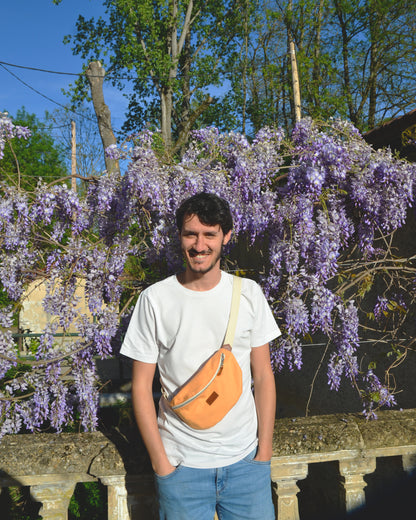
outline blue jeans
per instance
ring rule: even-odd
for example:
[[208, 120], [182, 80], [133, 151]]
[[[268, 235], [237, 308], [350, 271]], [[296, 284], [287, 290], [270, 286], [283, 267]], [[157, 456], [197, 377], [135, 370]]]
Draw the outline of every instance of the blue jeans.
[[237, 463], [222, 468], [204, 469], [189, 468], [181, 465], [172, 473], [163, 477], [156, 475], [156, 486], [158, 494], [160, 520], [213, 520], [216, 510], [219, 520], [275, 520], [275, 515], [271, 490], [270, 462], [260, 462], [252, 460], [255, 455], [256, 450]]

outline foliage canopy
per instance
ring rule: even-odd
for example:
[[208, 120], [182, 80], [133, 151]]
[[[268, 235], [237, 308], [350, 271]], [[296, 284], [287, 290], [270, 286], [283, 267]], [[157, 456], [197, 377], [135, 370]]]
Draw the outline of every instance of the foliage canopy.
[[49, 128], [39, 121], [35, 114], [30, 114], [23, 108], [17, 112], [13, 120], [17, 127], [30, 128], [30, 133], [28, 132], [25, 139], [14, 139], [12, 146], [8, 145], [4, 147], [2, 160], [0, 164], [0, 171], [4, 179], [11, 184], [20, 182], [20, 187], [27, 190], [34, 189], [39, 179], [47, 183], [66, 178], [68, 173], [65, 163], [63, 149], [56, 145]]

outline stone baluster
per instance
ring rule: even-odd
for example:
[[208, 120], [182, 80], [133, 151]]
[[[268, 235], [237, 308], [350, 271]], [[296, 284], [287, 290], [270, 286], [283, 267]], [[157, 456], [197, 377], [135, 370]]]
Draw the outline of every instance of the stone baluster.
[[299, 488], [296, 481], [306, 478], [308, 471], [308, 463], [288, 463], [280, 464], [272, 460], [271, 479], [276, 486], [277, 506], [276, 518], [280, 520], [300, 520], [297, 495]]
[[402, 456], [402, 460], [403, 470], [410, 476], [415, 472], [416, 468], [416, 453], [411, 453], [413, 454], [406, 454]]
[[341, 481], [343, 488], [343, 493], [345, 501], [345, 507], [347, 513], [351, 512], [356, 509], [365, 505], [365, 494], [364, 489], [367, 485], [364, 479], [364, 476], [373, 472], [376, 467], [376, 457], [366, 458], [359, 458], [349, 459], [339, 461], [339, 465], [341, 477]]
[[34, 499], [42, 504], [39, 514], [43, 520], [67, 520], [69, 503], [75, 488], [76, 482], [69, 480], [55, 480], [57, 481], [30, 486], [30, 492]]
[[114, 476], [107, 476], [105, 477], [101, 476], [100, 479], [103, 485], [107, 486], [108, 514], [108, 520], [130, 520], [130, 515], [128, 510], [127, 497], [127, 492], [125, 480], [125, 475], [116, 475]]
[[108, 520], [150, 520], [158, 518], [153, 477], [149, 475], [144, 475], [128, 476], [121, 475], [117, 476], [100, 476], [100, 481], [108, 488]]
[[150, 520], [159, 518], [155, 486], [153, 477], [150, 473], [143, 475], [129, 475], [126, 479], [128, 506], [129, 511], [132, 519], [137, 520]]
[[137, 520], [150, 520], [159, 518], [159, 510], [157, 502], [155, 484], [153, 475], [149, 474], [142, 475], [129, 476], [127, 482], [127, 488], [129, 509], [132, 519]]

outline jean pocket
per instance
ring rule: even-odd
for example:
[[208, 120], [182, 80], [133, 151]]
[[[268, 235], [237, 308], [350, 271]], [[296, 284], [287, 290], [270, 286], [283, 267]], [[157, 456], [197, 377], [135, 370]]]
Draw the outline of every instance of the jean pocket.
[[161, 476], [154, 472], [154, 473], [156, 480], [161, 481], [165, 481], [175, 477], [180, 471], [181, 471], [182, 467], [181, 465], [178, 465], [173, 472], [163, 476]]
[[269, 466], [271, 465], [271, 461], [270, 460], [264, 461], [254, 460], [254, 456], [255, 457], [257, 452], [257, 448], [254, 450], [246, 456], [243, 460], [248, 463], [250, 464], [262, 466]]

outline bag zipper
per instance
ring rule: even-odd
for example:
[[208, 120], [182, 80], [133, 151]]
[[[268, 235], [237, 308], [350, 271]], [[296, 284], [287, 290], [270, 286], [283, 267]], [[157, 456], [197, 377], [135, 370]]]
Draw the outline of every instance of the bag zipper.
[[173, 408], [171, 409], [175, 410], [184, 406], [188, 404], [194, 400], [202, 394], [212, 383], [222, 368], [224, 363], [225, 355], [226, 354], [222, 353], [221, 354], [219, 365], [216, 371], [210, 381], [196, 394], [182, 403], [179, 404], [171, 407]]

